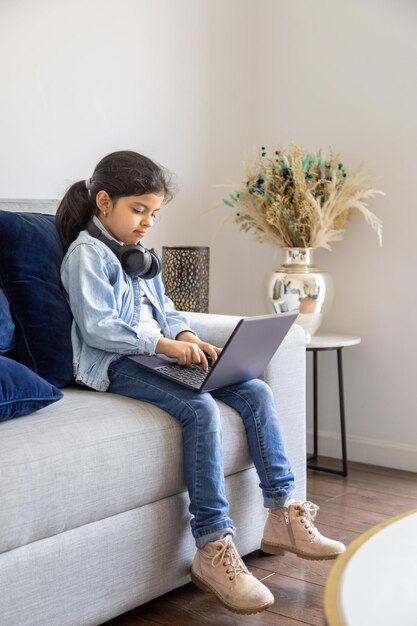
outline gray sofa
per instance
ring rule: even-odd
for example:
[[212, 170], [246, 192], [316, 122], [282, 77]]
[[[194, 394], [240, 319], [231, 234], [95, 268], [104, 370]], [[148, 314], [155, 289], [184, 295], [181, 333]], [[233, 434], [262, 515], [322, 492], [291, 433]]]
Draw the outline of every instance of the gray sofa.
[[[189, 569], [195, 548], [189, 526], [188, 500], [182, 473], [181, 431], [177, 421], [151, 405], [118, 396], [68, 387], [62, 400], [36, 413], [0, 423], [0, 624], [7, 626], [83, 626], [99, 624], [190, 581]], [[296, 478], [298, 498], [305, 498], [305, 342], [302, 329], [294, 325], [265, 372], [265, 379], [273, 389], [287, 450]], [[222, 404], [224, 464], [231, 514], [238, 531], [236, 542], [242, 556], [259, 548], [265, 516], [256, 473], [251, 462], [241, 421], [235, 412]], [[189, 313], [192, 327], [205, 339], [222, 346], [237, 322], [238, 317]]]

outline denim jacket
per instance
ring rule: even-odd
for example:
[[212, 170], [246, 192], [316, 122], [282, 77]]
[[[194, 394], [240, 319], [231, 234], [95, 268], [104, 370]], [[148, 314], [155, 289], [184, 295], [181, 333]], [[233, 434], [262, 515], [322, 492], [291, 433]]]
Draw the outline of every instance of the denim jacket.
[[150, 280], [133, 279], [124, 272], [115, 254], [104, 244], [84, 230], [70, 246], [61, 264], [61, 278], [74, 319], [72, 326], [71, 335], [74, 358], [73, 366], [76, 381], [100, 391], [105, 391], [109, 385], [107, 370], [111, 362], [125, 355], [145, 354], [152, 355], [161, 336], [158, 332], [146, 331], [140, 329], [141, 286], [151, 303], [154, 315], [160, 326], [162, 335], [173, 340], [181, 332], [191, 330], [187, 318], [176, 310], [171, 300], [166, 296], [160, 275]]

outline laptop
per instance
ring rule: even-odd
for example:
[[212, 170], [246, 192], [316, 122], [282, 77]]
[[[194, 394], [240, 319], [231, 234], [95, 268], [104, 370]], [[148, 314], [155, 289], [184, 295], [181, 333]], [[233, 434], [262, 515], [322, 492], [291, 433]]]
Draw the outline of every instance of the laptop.
[[128, 357], [140, 366], [166, 378], [173, 380], [179, 384], [197, 391], [208, 391], [253, 379], [261, 376], [298, 315], [298, 312], [241, 318], [228, 340], [215, 363], [206, 370], [199, 364], [184, 366], [163, 355], [146, 356], [140, 355]]

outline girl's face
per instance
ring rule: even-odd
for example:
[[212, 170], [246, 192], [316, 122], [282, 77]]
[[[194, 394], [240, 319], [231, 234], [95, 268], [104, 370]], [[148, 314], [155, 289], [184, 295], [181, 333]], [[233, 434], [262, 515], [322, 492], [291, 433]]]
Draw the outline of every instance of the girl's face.
[[98, 217], [110, 234], [121, 243], [126, 244], [138, 244], [154, 224], [155, 218], [159, 210], [164, 198], [164, 194], [158, 195], [152, 193], [133, 196], [121, 197], [114, 203], [105, 191], [100, 191], [96, 197], [96, 202], [99, 209]]

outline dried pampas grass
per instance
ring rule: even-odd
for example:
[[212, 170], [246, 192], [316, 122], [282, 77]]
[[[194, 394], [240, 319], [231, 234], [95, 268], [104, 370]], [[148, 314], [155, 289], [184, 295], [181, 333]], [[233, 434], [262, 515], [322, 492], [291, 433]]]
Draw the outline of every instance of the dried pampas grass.
[[326, 159], [322, 149], [313, 154], [307, 153], [299, 146], [292, 143], [286, 151], [279, 149], [268, 157], [264, 147], [253, 164], [246, 167], [246, 176], [239, 190], [223, 202], [236, 210], [234, 220], [244, 232], [250, 232], [258, 241], [282, 247], [325, 248], [330, 249], [330, 242], [341, 239], [349, 218], [356, 214], [361, 214], [378, 235], [380, 244], [382, 244], [382, 221], [368, 209], [367, 202], [378, 194], [385, 195], [382, 191], [370, 188], [370, 177], [365, 175], [362, 167], [348, 175], [338, 156], [332, 154]]

